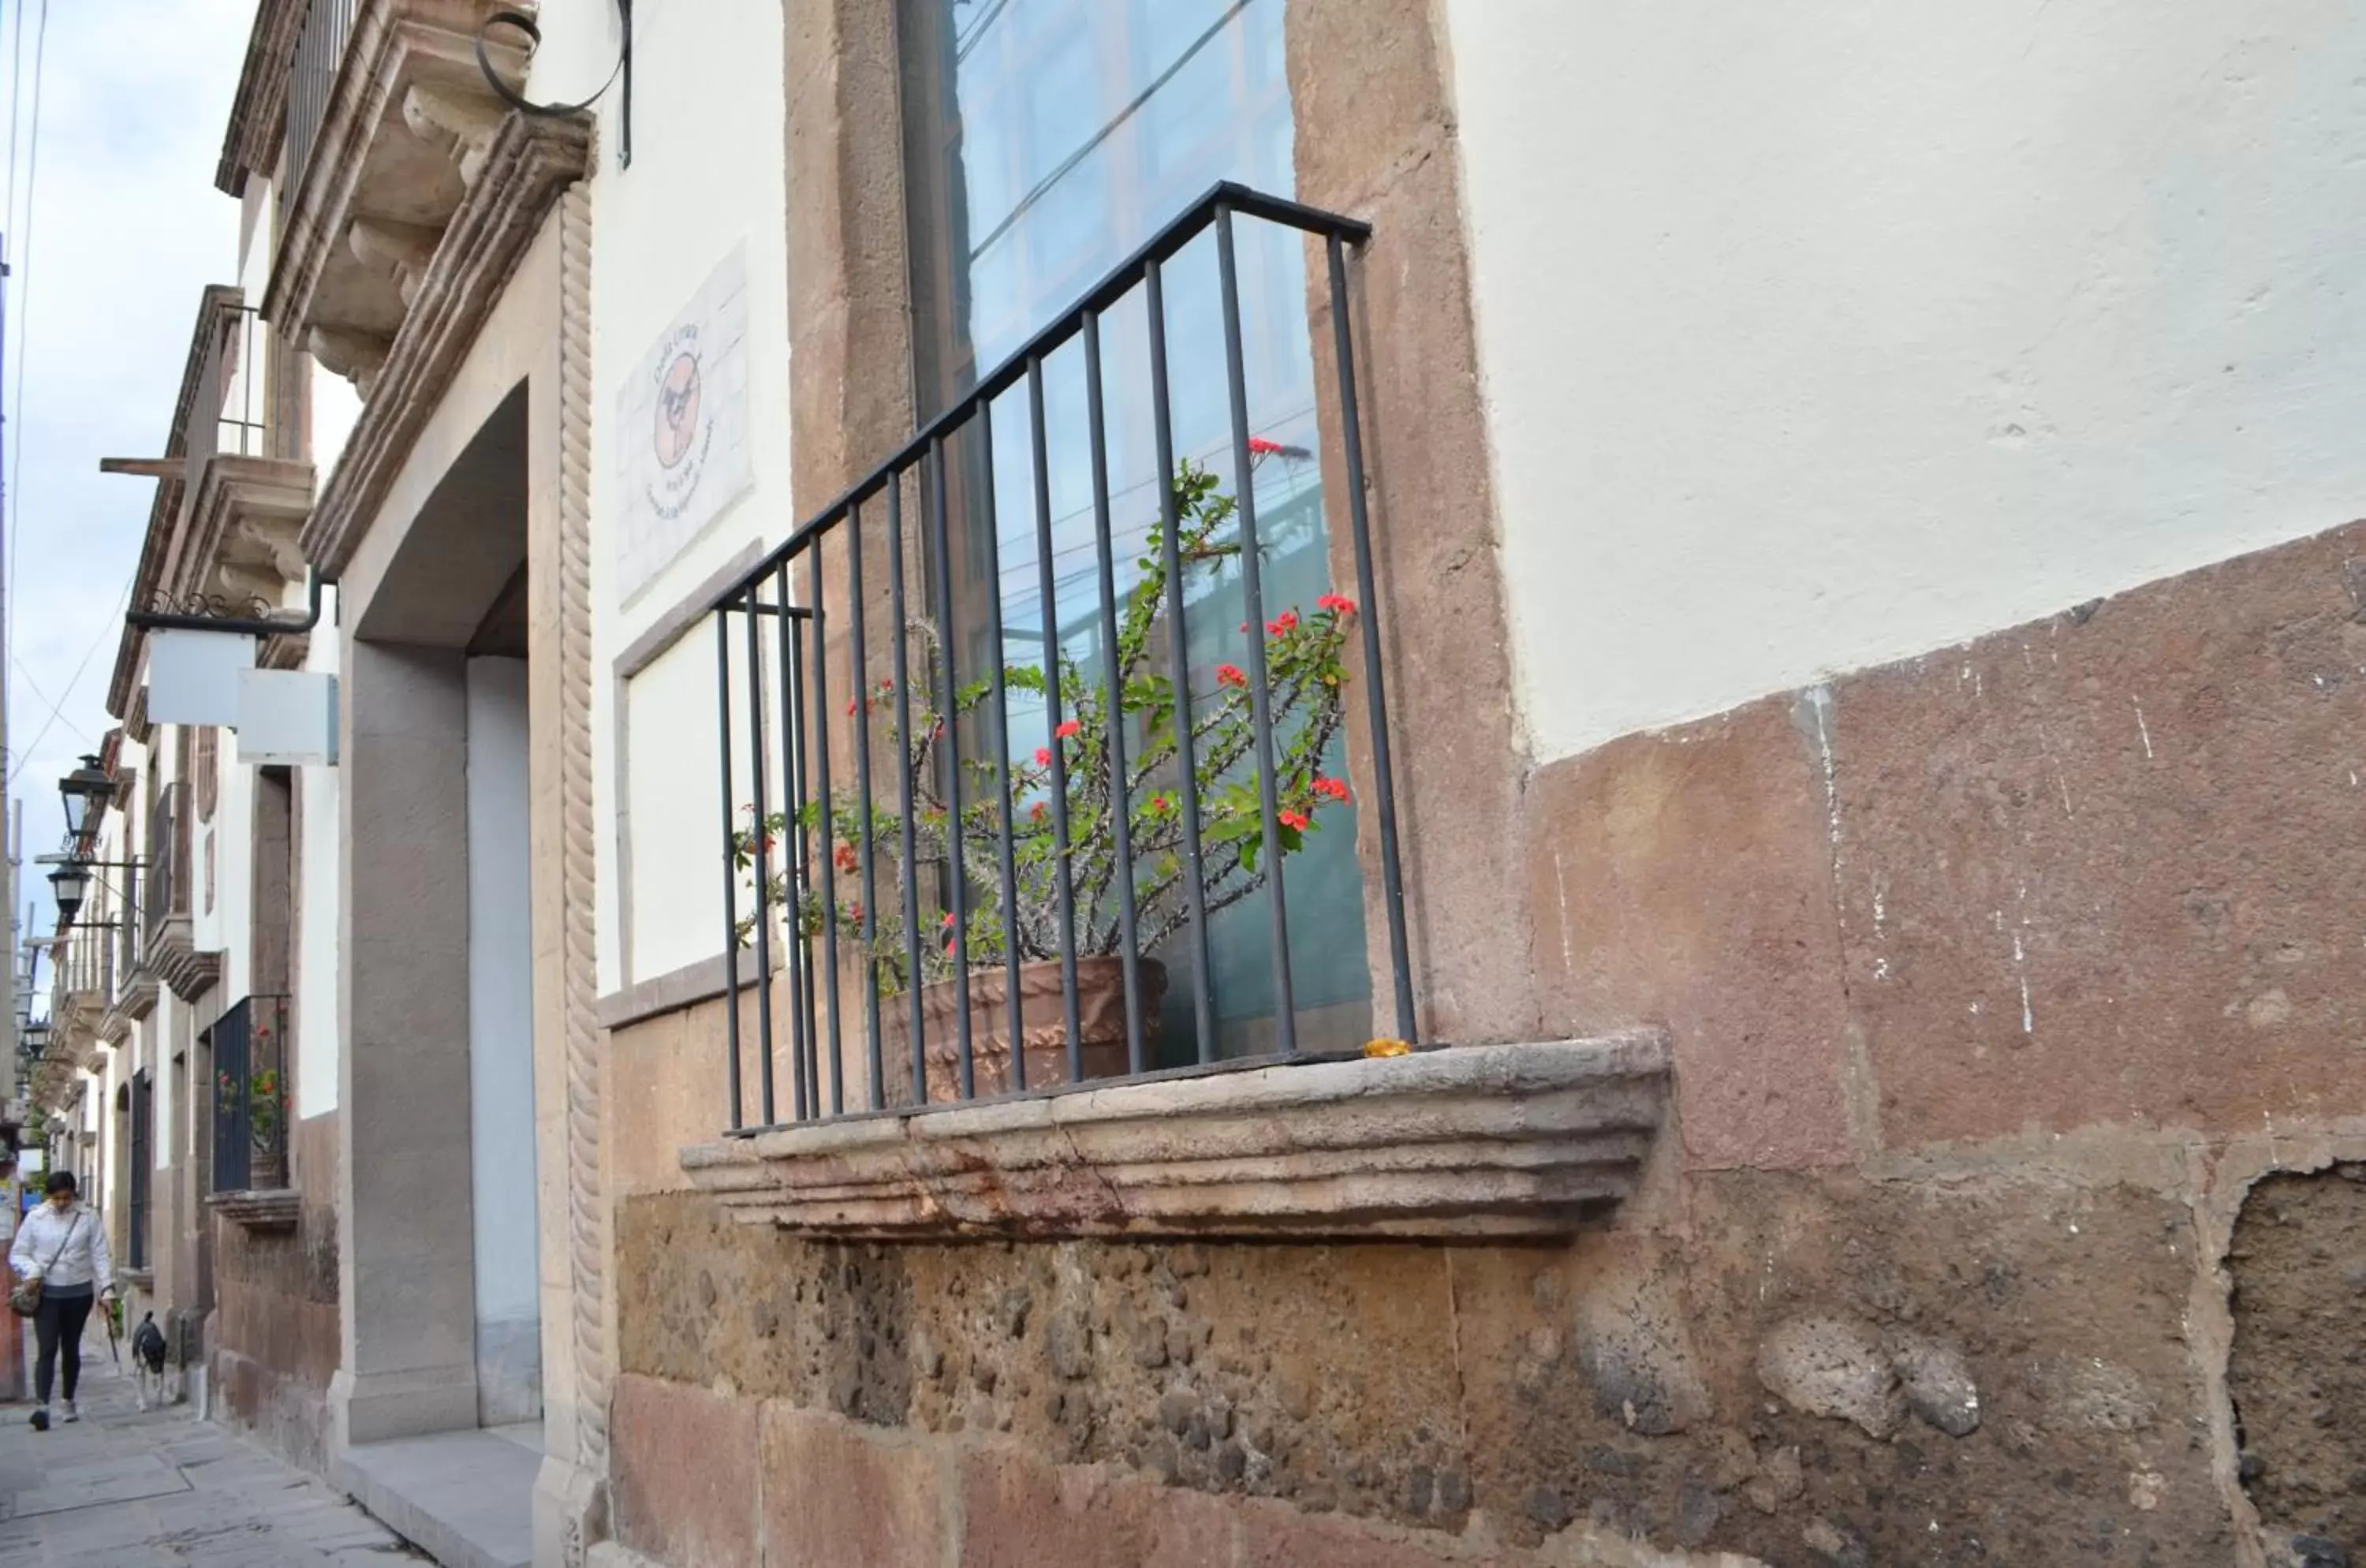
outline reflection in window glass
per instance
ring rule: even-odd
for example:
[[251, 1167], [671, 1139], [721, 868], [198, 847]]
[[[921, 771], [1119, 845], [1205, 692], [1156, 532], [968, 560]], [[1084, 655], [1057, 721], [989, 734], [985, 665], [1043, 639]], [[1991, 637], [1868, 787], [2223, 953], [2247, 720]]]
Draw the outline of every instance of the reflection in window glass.
[[[954, 401], [1220, 179], [1285, 197], [1293, 193], [1290, 108], [1282, 65], [1284, 0], [899, 0], [917, 378], [923, 417]], [[958, 637], [964, 679], [1003, 661], [1040, 667], [1047, 641], [1096, 682], [1100, 678], [1098, 563], [1082, 353], [1073, 341], [1043, 363], [1054, 596], [1043, 604], [1036, 534], [1036, 485], [1023, 386], [994, 405], [991, 495], [976, 433], [957, 443], [952, 472]], [[1245, 220], [1237, 231], [1245, 374], [1251, 431], [1285, 450], [1254, 465], [1268, 615], [1305, 607], [1334, 585], [1320, 479], [1303, 245], [1299, 236]], [[1353, 809], [1328, 809], [1286, 874], [1300, 1042], [1310, 1050], [1352, 1046], [1369, 1035], [1369, 993]], [[1167, 264], [1165, 283], [1173, 431], [1177, 458], [1203, 464], [1235, 490], [1215, 243], [1204, 234]], [[1116, 592], [1130, 588], [1159, 509], [1145, 309], [1139, 288], [1105, 314], [1101, 330]], [[1224, 1055], [1271, 1049], [1274, 998], [1269, 906], [1260, 894], [1211, 920], [1211, 976]], [[1194, 690], [1243, 656], [1245, 607], [1236, 570], [1200, 584], [1184, 616]], [[1194, 1045], [1187, 953], [1179, 941], [1161, 954], [1172, 975], [1162, 1031], [1162, 1060], [1189, 1060]], [[1047, 740], [1041, 702], [1014, 693], [1008, 750], [1023, 760]], [[999, 598], [1005, 637], [999, 651], [984, 641], [986, 594]], [[963, 738], [972, 756], [992, 745], [985, 733]], [[1337, 740], [1325, 768], [1346, 773]]]

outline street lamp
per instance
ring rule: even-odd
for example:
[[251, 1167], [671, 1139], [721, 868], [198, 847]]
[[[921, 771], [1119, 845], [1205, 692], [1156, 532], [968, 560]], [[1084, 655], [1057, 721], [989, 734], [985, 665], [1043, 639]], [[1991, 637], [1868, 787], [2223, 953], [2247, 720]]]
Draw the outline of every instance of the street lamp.
[[85, 830], [93, 807], [112, 795], [114, 784], [102, 767], [100, 756], [87, 753], [81, 758], [81, 766], [58, 783], [64, 807], [70, 838], [79, 840]]
[[53, 871], [49, 877], [61, 919], [63, 924], [71, 927], [84, 900], [90, 877], [86, 864], [70, 860]]

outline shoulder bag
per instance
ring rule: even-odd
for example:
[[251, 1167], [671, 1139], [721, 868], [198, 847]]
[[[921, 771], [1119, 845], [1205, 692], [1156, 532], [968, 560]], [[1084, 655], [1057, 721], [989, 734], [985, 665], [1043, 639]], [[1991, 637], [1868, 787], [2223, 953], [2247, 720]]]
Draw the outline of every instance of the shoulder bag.
[[83, 1216], [78, 1213], [52, 1255], [42, 1274], [17, 1283], [11, 1292], [8, 1303], [11, 1311], [20, 1317], [31, 1317], [37, 1314], [40, 1304], [46, 1274], [54, 1269], [78, 1231]]

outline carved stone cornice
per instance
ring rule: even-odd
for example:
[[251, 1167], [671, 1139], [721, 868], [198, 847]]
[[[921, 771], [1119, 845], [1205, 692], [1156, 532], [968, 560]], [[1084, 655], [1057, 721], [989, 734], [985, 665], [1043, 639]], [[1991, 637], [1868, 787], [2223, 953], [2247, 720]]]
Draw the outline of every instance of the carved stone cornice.
[[272, 171], [285, 130], [285, 109], [289, 63], [308, 7], [308, 0], [263, 0], [257, 9], [229, 120], [216, 177], [217, 187], [230, 196], [243, 197], [249, 174]]
[[[535, 9], [501, 0], [358, 0], [326, 107], [297, 187], [291, 190], [287, 220], [263, 303], [265, 316], [370, 396], [379, 360], [401, 327], [429, 256], [478, 177], [501, 107], [477, 62], [479, 29], [502, 9]], [[528, 57], [514, 28], [486, 36], [485, 56], [512, 86], [522, 85]]]
[[538, 118], [513, 112], [503, 120], [485, 153], [481, 170], [421, 276], [411, 309], [395, 337], [342, 457], [300, 536], [303, 554], [328, 578], [341, 574], [419, 435], [497, 303], [515, 268], [562, 192], [585, 173], [590, 158], [591, 122], [586, 117]]
[[100, 1034], [119, 1043], [133, 1024], [144, 1020], [152, 1013], [160, 993], [159, 978], [144, 960], [119, 987], [99, 1026]]
[[194, 1001], [217, 984], [223, 958], [220, 951], [200, 951], [195, 946], [192, 919], [184, 912], [164, 917], [152, 928], [148, 942], [146, 963], [167, 987], [183, 1001]]
[[1667, 1114], [1671, 1055], [1663, 1035], [1636, 1032], [1586, 1040], [1446, 1048], [1391, 1058], [1289, 1065], [800, 1126], [681, 1151], [683, 1170], [738, 1220], [836, 1236], [885, 1239], [1110, 1236], [1486, 1239], [1555, 1236], [1603, 1221], [1634, 1188]]
[[[168, 459], [184, 457], [188, 451], [187, 431], [205, 389], [209, 351], [244, 307], [244, 295], [237, 288], [216, 285], [204, 289], [163, 456]], [[158, 479], [133, 583], [131, 604], [141, 606], [152, 605], [164, 587], [177, 539], [186, 485], [176, 468], [166, 477]], [[107, 701], [107, 712], [131, 728], [134, 739], [145, 744], [144, 692], [140, 700], [143, 718], [134, 728], [131, 717], [137, 671], [145, 633], [127, 626], [121, 634]]]

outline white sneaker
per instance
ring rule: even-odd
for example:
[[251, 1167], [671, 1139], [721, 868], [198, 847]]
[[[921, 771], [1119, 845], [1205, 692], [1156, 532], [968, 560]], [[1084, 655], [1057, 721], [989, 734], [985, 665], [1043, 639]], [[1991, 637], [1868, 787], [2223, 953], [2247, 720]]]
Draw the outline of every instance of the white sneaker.
[[69, 1399], [64, 1402], [63, 1408], [62, 1421], [69, 1424], [78, 1422], [80, 1418], [77, 1401]]

